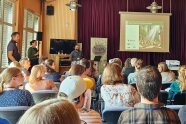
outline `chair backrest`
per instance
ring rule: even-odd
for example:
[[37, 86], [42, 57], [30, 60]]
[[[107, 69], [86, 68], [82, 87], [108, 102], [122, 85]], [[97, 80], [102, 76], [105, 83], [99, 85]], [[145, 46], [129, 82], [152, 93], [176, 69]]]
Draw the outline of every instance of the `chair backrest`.
[[59, 82], [54, 82], [54, 83], [59, 90], [59, 88], [61, 83]]
[[30, 106], [13, 106], [9, 107], [0, 107], [0, 117], [3, 118], [7, 119], [8, 120], [13, 124], [16, 124], [17, 123], [19, 119], [29, 107]]
[[126, 110], [132, 108], [130, 107], [112, 107], [114, 108], [104, 109], [102, 113], [103, 123], [101, 124], [117, 124], [119, 118], [121, 113]]
[[182, 105], [166, 105], [166, 107], [171, 109], [177, 112], [178, 114], [179, 109], [184, 106]]
[[34, 100], [36, 104], [43, 101], [49, 99], [58, 97], [57, 96], [57, 92], [52, 90], [40, 90], [32, 92], [32, 95]]
[[186, 103], [186, 91], [182, 92], [180, 92], [174, 95], [173, 98], [174, 101], [173, 102], [174, 105], [185, 105]]

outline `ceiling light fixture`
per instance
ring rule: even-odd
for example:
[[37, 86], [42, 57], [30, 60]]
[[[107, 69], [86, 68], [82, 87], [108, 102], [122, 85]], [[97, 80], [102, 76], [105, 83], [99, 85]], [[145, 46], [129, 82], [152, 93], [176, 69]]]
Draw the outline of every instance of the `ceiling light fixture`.
[[152, 3], [150, 6], [146, 7], [147, 9], [151, 10], [152, 13], [157, 13], [159, 9], [162, 9], [162, 6], [158, 6], [158, 5], [155, 1], [153, 2]]
[[70, 3], [67, 3], [66, 6], [68, 6], [70, 10], [75, 11], [77, 9], [79, 8], [77, 7], [81, 7], [83, 6], [79, 4], [75, 1], [70, 1]]

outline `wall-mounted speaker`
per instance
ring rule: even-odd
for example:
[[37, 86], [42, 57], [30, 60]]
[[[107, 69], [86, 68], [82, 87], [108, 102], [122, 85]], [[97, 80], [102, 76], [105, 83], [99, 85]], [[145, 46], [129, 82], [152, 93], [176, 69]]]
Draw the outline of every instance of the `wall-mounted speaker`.
[[52, 5], [48, 6], [47, 7], [46, 11], [47, 15], [54, 15], [54, 6], [50, 6]]
[[42, 34], [44, 33], [40, 32], [37, 32], [37, 35], [36, 40], [41, 41], [42, 41]]

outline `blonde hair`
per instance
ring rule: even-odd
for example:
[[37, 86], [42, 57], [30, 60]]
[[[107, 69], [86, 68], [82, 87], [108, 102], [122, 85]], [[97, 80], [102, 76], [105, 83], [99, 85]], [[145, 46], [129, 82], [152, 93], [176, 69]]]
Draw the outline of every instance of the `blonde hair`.
[[85, 67], [81, 65], [77, 64], [74, 65], [70, 68], [69, 73], [71, 76], [76, 75], [77, 75], [81, 76], [85, 70]]
[[186, 89], [186, 65], [182, 65], [179, 69], [178, 71], [179, 75], [178, 79], [179, 78], [180, 85], [180, 89], [181, 91], [185, 91]]
[[29, 83], [32, 83], [30, 84], [35, 83], [38, 81], [42, 80], [42, 74], [46, 73], [45, 72], [45, 67], [42, 65], [36, 65], [32, 67], [31, 73], [29, 79]]
[[20, 69], [21, 71], [22, 67], [21, 64], [19, 62], [15, 61], [14, 61], [10, 63], [9, 67], [16, 67]]
[[114, 85], [116, 81], [120, 81], [120, 83], [123, 79], [122, 75], [121, 74], [121, 68], [118, 64], [112, 63], [114, 64], [107, 64], [107, 65], [104, 70], [103, 72], [102, 79], [103, 84], [110, 85]]
[[162, 71], [162, 72], [166, 72], [170, 71], [168, 68], [167, 64], [165, 62], [161, 62], [157, 65], [161, 67]]
[[35, 105], [36, 106], [31, 107], [30, 109], [26, 111], [19, 121], [18, 124], [80, 124], [81, 122], [78, 114], [75, 108], [69, 101], [62, 99], [50, 99]]
[[25, 62], [30, 60], [28, 59], [30, 58], [26, 58], [26, 57], [22, 59], [21, 59], [19, 63], [20, 63], [21, 66], [24, 66]]
[[4, 92], [3, 91], [4, 84], [7, 84], [11, 82], [9, 81], [11, 81], [13, 77], [17, 76], [18, 73], [21, 73], [20, 69], [15, 67], [9, 67], [11, 68], [7, 68], [1, 73], [0, 77], [1, 81], [0, 86], [0, 93]]

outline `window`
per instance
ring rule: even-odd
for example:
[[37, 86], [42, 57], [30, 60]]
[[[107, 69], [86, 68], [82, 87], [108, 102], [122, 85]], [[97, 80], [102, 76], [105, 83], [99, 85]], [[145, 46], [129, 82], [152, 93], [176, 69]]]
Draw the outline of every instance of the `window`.
[[14, 4], [13, 0], [0, 0], [0, 45], [1, 49], [0, 54], [1, 52], [0, 56], [1, 62], [0, 64], [3, 66], [8, 66], [7, 50], [7, 46], [11, 38], [10, 34], [12, 34], [14, 26], [14, 12], [15, 6], [14, 8], [15, 2]]
[[0, 18], [2, 18], [2, 0], [0, 0]]
[[39, 29], [39, 17], [35, 14], [28, 10], [24, 10], [24, 24], [23, 35], [22, 50], [22, 58], [26, 57], [27, 56], [27, 52], [30, 46], [30, 41], [36, 39], [36, 35]]

